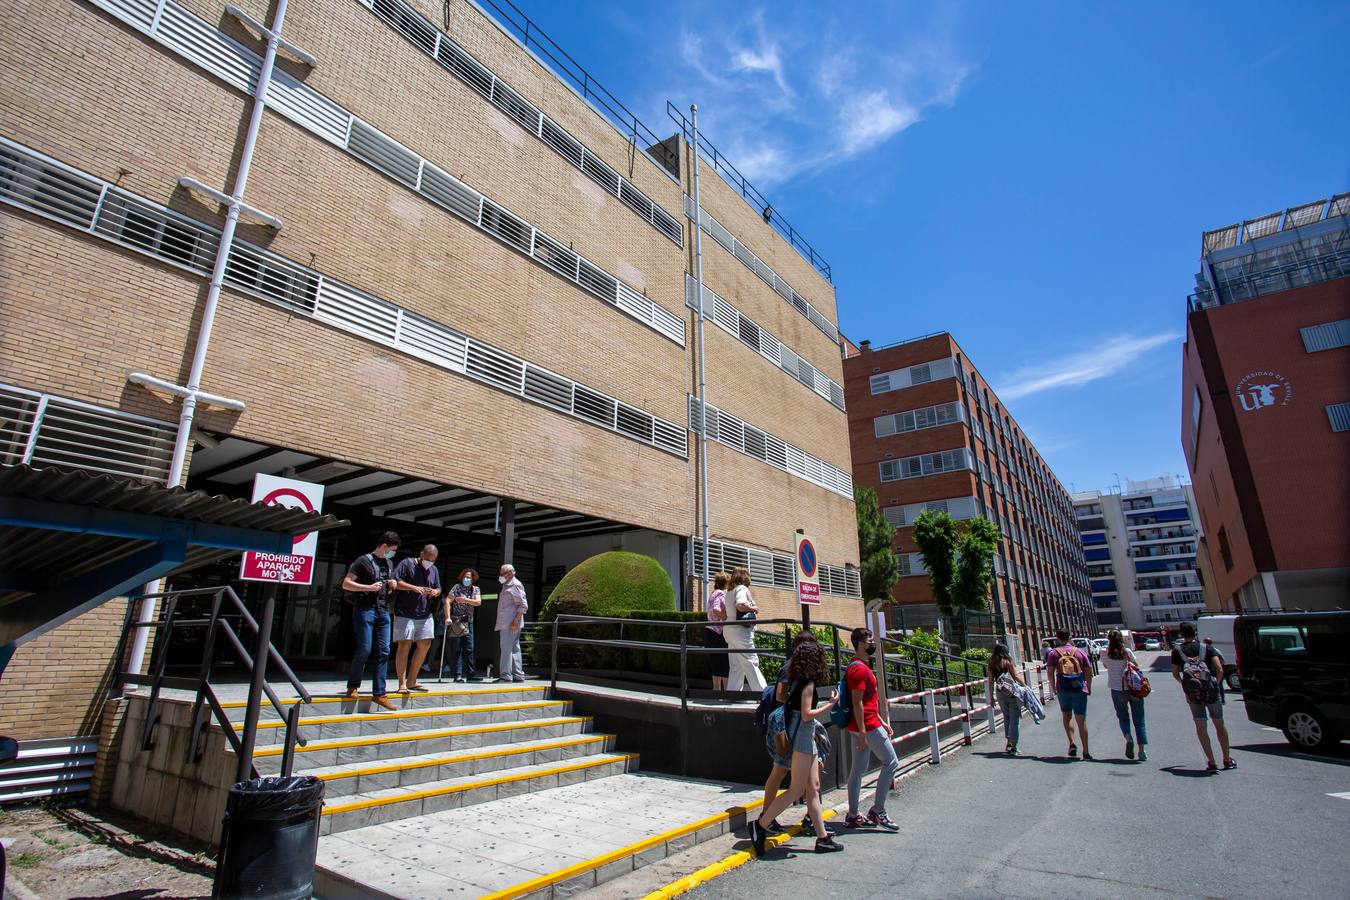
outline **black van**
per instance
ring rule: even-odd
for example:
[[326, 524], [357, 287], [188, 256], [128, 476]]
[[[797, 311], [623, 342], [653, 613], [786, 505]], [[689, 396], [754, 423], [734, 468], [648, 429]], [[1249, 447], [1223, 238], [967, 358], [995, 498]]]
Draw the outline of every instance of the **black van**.
[[1249, 721], [1280, 728], [1290, 743], [1305, 750], [1327, 750], [1343, 738], [1350, 738], [1350, 610], [1326, 611], [1272, 611], [1238, 615], [1233, 627], [1241, 688]]

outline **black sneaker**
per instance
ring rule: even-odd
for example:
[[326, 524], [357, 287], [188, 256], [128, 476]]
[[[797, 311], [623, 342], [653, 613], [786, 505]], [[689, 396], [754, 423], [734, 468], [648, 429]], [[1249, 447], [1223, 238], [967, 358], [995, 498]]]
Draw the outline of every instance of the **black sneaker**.
[[814, 852], [819, 853], [839, 852], [845, 848], [842, 845], [833, 840], [833, 837], [818, 838], [815, 843]]
[[1089, 753], [1085, 751], [1083, 754], [1082, 758], [1087, 761], [1094, 761], [1094, 757]]
[[[802, 821], [800, 827], [803, 833], [810, 835], [815, 835], [814, 826], [808, 814]], [[832, 836], [838, 833], [827, 823], [825, 827], [826, 836]]]
[[760, 825], [757, 819], [752, 819], [749, 824], [749, 834], [754, 852], [757, 857], [764, 857], [766, 850], [767, 834], [763, 826]]
[[787, 830], [775, 819], [766, 828], [767, 834], [772, 835], [784, 834]]
[[1125, 748], [1125, 755], [1128, 760], [1134, 760], [1135, 756], [1135, 744], [1133, 740], [1127, 740]]
[[1078, 749], [1076, 744], [1071, 743], [1069, 746], [1068, 755], [1071, 758], [1077, 758], [1078, 753]]

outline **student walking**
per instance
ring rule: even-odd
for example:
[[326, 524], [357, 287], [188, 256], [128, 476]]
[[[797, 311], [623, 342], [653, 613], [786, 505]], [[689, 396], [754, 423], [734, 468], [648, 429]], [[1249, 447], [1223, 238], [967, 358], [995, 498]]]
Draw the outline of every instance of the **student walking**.
[[[730, 575], [725, 572], [719, 572], [714, 575], [713, 588], [708, 597], [706, 605], [706, 614], [709, 624], [705, 626], [704, 637], [704, 647], [709, 648], [717, 648], [724, 649], [728, 646], [720, 622], [727, 620], [726, 601], [727, 589], [730, 585]], [[726, 689], [729, 672], [728, 654], [724, 653], [710, 653], [704, 654], [712, 681], [712, 690], [721, 691]]]
[[481, 594], [477, 584], [480, 575], [473, 568], [465, 568], [459, 574], [446, 599], [447, 636], [451, 661], [450, 668], [456, 682], [464, 682], [477, 677], [474, 636], [474, 618], [476, 610], [481, 604]]
[[1182, 685], [1193, 719], [1197, 737], [1207, 760], [1207, 772], [1216, 772], [1220, 769], [1216, 763], [1206, 724], [1207, 717], [1213, 720], [1214, 728], [1220, 744], [1224, 770], [1235, 769], [1237, 764], [1230, 754], [1229, 736], [1223, 718], [1223, 706], [1218, 687], [1223, 668], [1223, 656], [1212, 645], [1206, 646], [1197, 640], [1195, 626], [1189, 622], [1182, 622], [1178, 628], [1183, 641], [1172, 650], [1171, 660], [1173, 678]]
[[[729, 650], [749, 650], [754, 648], [754, 622], [759, 612], [750, 591], [751, 576], [745, 567], [736, 567], [731, 574], [730, 580], [732, 588], [728, 598], [728, 617], [737, 621], [736, 625], [728, 624], [722, 627], [724, 637]], [[767, 683], [759, 667], [758, 656], [754, 653], [734, 653], [729, 653], [729, 672], [727, 690], [732, 691], [749, 690], [762, 693]]]
[[[844, 823], [847, 828], [875, 827], [894, 833], [900, 829], [887, 815], [885, 807], [899, 764], [892, 741], [893, 731], [890, 725], [880, 717], [877, 679], [872, 669], [872, 661], [877, 648], [875, 638], [870, 629], [859, 627], [850, 632], [854, 655], [844, 672], [845, 687], [849, 692], [851, 717], [847, 727], [854, 744], [848, 786], [849, 810]], [[869, 760], [874, 755], [880, 763], [873, 803], [866, 817], [859, 814], [861, 785]]]
[[524, 588], [518, 579], [513, 565], [505, 564], [500, 567], [499, 581], [502, 585], [499, 595], [496, 624], [500, 648], [498, 682], [525, 681], [521, 648], [521, 635], [528, 605]]
[[1061, 710], [1064, 730], [1069, 743], [1068, 756], [1077, 759], [1078, 749], [1074, 741], [1073, 726], [1075, 720], [1083, 748], [1082, 759], [1091, 761], [1086, 720], [1087, 705], [1091, 690], [1091, 680], [1087, 673], [1091, 670], [1090, 661], [1085, 653], [1071, 643], [1069, 630], [1061, 629], [1056, 632], [1058, 645], [1050, 650], [1046, 657], [1047, 669], [1051, 672], [1052, 682]]
[[416, 558], [408, 557], [398, 563], [394, 570], [396, 586], [393, 632], [396, 645], [395, 664], [399, 693], [424, 692], [428, 689], [418, 683], [418, 675], [434, 638], [433, 605], [441, 592], [439, 573], [435, 566], [438, 550], [434, 545], [427, 544]]
[[814, 723], [827, 714], [839, 696], [835, 690], [826, 702], [813, 706], [816, 685], [829, 677], [823, 650], [815, 640], [808, 640], [796, 646], [789, 664], [792, 681], [786, 704], [775, 710], [770, 719], [781, 717], [782, 723], [774, 736], [779, 753], [791, 750], [791, 782], [789, 788], [764, 807], [759, 818], [750, 822], [750, 836], [756, 855], [764, 856], [770, 823], [800, 798], [804, 800], [817, 837], [815, 844], [815, 852], [835, 852], [843, 849], [827, 831], [821, 812], [819, 788], [819, 773]]
[[1112, 629], [1108, 635], [1108, 648], [1103, 660], [1107, 673], [1107, 683], [1121, 730], [1125, 740], [1125, 757], [1130, 760], [1134, 760], [1137, 744], [1139, 761], [1147, 761], [1147, 733], [1143, 698], [1130, 691], [1127, 681], [1134, 682], [1137, 676], [1141, 677], [1133, 650], [1126, 646], [1121, 631]]
[[[775, 735], [784, 731], [784, 717], [771, 715], [766, 733], [766, 747], [772, 762], [771, 772], [765, 782], [763, 806], [767, 807], [777, 795], [791, 768], [791, 745], [779, 752]], [[782, 666], [775, 688], [774, 699], [779, 710], [788, 702], [792, 681], [791, 653]], [[810, 630], [803, 628], [793, 637], [792, 654], [804, 642], [816, 642], [816, 637]], [[780, 833], [784, 830], [775, 819], [767, 827], [770, 834]], [[803, 828], [815, 829], [810, 822], [808, 813], [802, 824]], [[816, 731], [822, 731], [823, 727], [818, 721], [811, 724]], [[826, 825], [827, 833], [835, 833]]]
[[1005, 736], [1005, 750], [1008, 755], [1015, 757], [1020, 738], [1020, 716], [1024, 705], [1018, 688], [1026, 689], [1026, 685], [1013, 660], [1007, 646], [1001, 643], [995, 643], [988, 665], [988, 673], [994, 684], [994, 693], [1003, 716]]
[[342, 586], [353, 606], [352, 614], [355, 634], [355, 649], [349, 672], [346, 699], [357, 699], [366, 664], [373, 652], [375, 659], [375, 669], [372, 679], [372, 698], [375, 705], [390, 711], [397, 709], [386, 697], [386, 683], [390, 633], [389, 599], [397, 584], [393, 577], [392, 561], [401, 540], [396, 533], [389, 530], [381, 535], [373, 551], [357, 558], [349, 567]]

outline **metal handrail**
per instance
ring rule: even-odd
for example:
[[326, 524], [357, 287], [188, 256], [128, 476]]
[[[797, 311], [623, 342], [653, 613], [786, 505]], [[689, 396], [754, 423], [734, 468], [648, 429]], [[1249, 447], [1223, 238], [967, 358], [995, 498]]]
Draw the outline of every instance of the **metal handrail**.
[[[152, 750], [154, 729], [159, 720], [155, 712], [162, 687], [197, 691], [192, 708], [192, 730], [185, 756], [190, 764], [202, 757], [202, 738], [206, 723], [202, 711], [207, 706], [238, 758], [237, 781], [244, 781], [258, 774], [252, 762], [263, 696], [285, 722], [281, 775], [288, 776], [292, 771], [295, 747], [308, 743], [298, 732], [301, 705], [313, 702], [311, 694], [271, 642], [270, 634], [275, 604], [275, 585], [269, 586], [260, 624], [229, 585], [143, 595], [129, 602], [117, 659], [136, 628], [154, 628], [158, 658], [150, 676], [123, 672], [118, 675], [118, 688], [133, 685], [150, 686], [145, 722], [141, 734], [141, 750]], [[251, 679], [243, 726], [237, 734], [213, 688], [210, 678], [215, 656], [216, 635], [223, 635]], [[165, 676], [169, 648], [175, 628], [206, 627], [206, 635], [199, 672], [194, 679]], [[274, 663], [299, 696], [299, 702], [286, 707], [266, 679], [268, 663]], [[178, 619], [178, 604], [182, 598], [211, 596], [211, 616], [203, 619]], [[141, 599], [164, 599], [162, 618], [146, 621], [132, 621]], [[256, 638], [252, 653], [222, 614], [237, 614], [242, 624], [251, 629]], [[221, 610], [227, 600], [231, 609]]]

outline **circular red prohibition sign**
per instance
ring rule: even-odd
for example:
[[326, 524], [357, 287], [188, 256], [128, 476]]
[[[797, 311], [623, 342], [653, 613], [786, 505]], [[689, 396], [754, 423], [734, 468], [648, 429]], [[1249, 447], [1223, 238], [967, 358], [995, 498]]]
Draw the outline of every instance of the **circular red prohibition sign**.
[[[287, 498], [298, 501], [299, 506], [309, 513], [315, 511], [308, 497], [296, 489], [283, 487], [271, 491], [260, 501], [268, 506], [285, 504], [278, 503], [280, 499]], [[309, 533], [295, 535], [293, 539], [293, 546], [297, 545], [307, 538]], [[287, 509], [296, 507], [287, 505]]]

